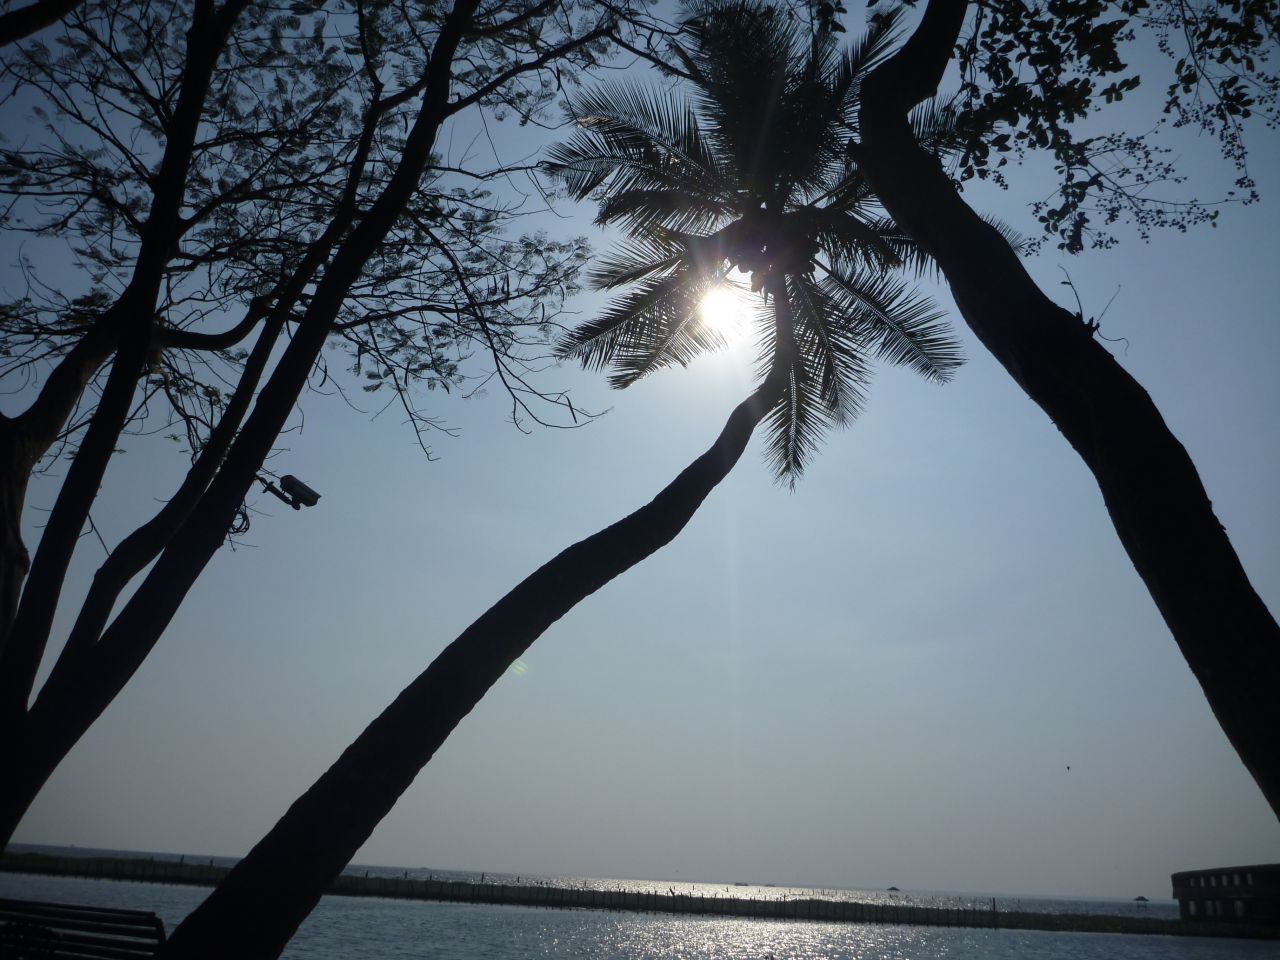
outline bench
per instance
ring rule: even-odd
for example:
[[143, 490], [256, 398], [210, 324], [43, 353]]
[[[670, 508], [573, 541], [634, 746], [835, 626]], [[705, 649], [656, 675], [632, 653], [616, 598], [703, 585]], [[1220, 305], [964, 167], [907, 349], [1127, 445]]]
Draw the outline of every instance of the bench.
[[56, 960], [61, 957], [79, 960], [129, 960], [154, 957], [165, 938], [164, 926], [154, 913], [140, 911], [4, 899], [0, 899], [0, 960]]

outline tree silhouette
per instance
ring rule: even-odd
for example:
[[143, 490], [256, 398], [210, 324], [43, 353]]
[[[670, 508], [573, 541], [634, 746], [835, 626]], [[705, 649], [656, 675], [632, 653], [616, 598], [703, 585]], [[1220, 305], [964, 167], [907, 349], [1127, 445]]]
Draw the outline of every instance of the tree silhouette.
[[[569, 75], [598, 61], [614, 32], [631, 29], [633, 12], [627, 4], [535, 1], [486, 7], [462, 0], [443, 11], [433, 2], [296, 3], [284, 8], [236, 0], [141, 4], [85, 3], [50, 34], [6, 49], [3, 82], [33, 108], [30, 136], [0, 151], [5, 227], [60, 241], [75, 251], [82, 277], [71, 289], [42, 280], [36, 265], [23, 295], [0, 306], [1, 370], [28, 407], [0, 418], [0, 770], [0, 845], [8, 839], [47, 778], [143, 663], [209, 560], [246, 518], [250, 491], [308, 383], [342, 347], [367, 388], [389, 387], [416, 427], [430, 426], [408, 392], [413, 383], [449, 387], [459, 382], [458, 360], [474, 350], [488, 356], [518, 408], [534, 402], [521, 365], [533, 343], [543, 344], [586, 253], [582, 243], [509, 236], [517, 213], [489, 194], [482, 169], [443, 170], [432, 150], [440, 130], [459, 114], [480, 108], [531, 117], [555, 98], [555, 69]], [[102, 483], [127, 431], [172, 419], [190, 447], [191, 467], [161, 509], [113, 547], [93, 578], [66, 637], [54, 637], [54, 615]], [[19, 529], [31, 475], [66, 454], [70, 463], [34, 552], [29, 555]], [[35, 682], [48, 649], [58, 653], [43, 686]]]
[[[575, 199], [599, 195], [598, 225], [622, 225], [630, 239], [588, 273], [597, 288], [635, 287], [598, 317], [562, 340], [560, 350], [591, 368], [613, 367], [612, 386], [623, 388], [658, 368], [686, 364], [701, 351], [724, 345], [720, 330], [701, 321], [697, 305], [733, 273], [749, 276], [751, 290], [767, 296], [758, 312], [761, 373], [782, 369], [782, 391], [770, 413], [767, 455], [777, 475], [793, 484], [828, 424], [847, 424], [861, 409], [869, 357], [902, 364], [935, 381], [944, 382], [961, 358], [932, 305], [889, 276], [888, 270], [923, 264], [919, 249], [880, 210], [844, 148], [844, 131], [854, 117], [860, 78], [889, 48], [892, 23], [875, 26], [858, 45], [841, 52], [828, 31], [813, 35], [777, 8], [735, 3], [688, 22], [683, 43], [672, 45], [692, 101], [668, 92], [611, 84], [569, 100], [580, 130], [569, 142], [550, 148], [546, 169], [564, 182]], [[945, 113], [922, 109], [915, 118], [918, 137], [934, 146], [950, 141], [954, 132]]]
[[[569, 144], [553, 150], [549, 167], [580, 195], [602, 189], [601, 219], [629, 225], [635, 239], [595, 270], [603, 286], [637, 283], [636, 289], [565, 339], [561, 349], [597, 366], [613, 365], [618, 386], [717, 344], [719, 336], [699, 319], [699, 296], [735, 266], [751, 272], [753, 286], [766, 296], [760, 384], [733, 410], [715, 443], [643, 508], [567, 549], [526, 578], [455, 639], [342, 754], [174, 933], [162, 955], [176, 957], [275, 957], [335, 878], [465, 715], [544, 631], [582, 600], [671, 541], [738, 461], [759, 421], [769, 418], [771, 459], [779, 477], [794, 480], [827, 420], [846, 422], [858, 408], [871, 354], [944, 381], [960, 357], [929, 304], [873, 272], [919, 259], [912, 245], [869, 204], [856, 172], [845, 165], [839, 132], [855, 109], [858, 78], [883, 50], [884, 31], [842, 54], [828, 34], [811, 43], [794, 22], [765, 7], [752, 8], [747, 19], [735, 15], [691, 31], [686, 62], [699, 99], [697, 111], [682, 109], [676, 100], [614, 86], [576, 99], [584, 130]], [[822, 282], [814, 279], [820, 251], [826, 257]], [[760, 101], [739, 95], [754, 82]], [[759, 123], [760, 105], [777, 126]]]
[[[920, 21], [907, 40], [866, 77], [851, 148], [876, 195], [898, 223], [938, 264], [968, 325], [1025, 391], [1049, 416], [1094, 474], [1119, 537], [1202, 688], [1216, 717], [1278, 817], [1280, 803], [1280, 628], [1252, 586], [1209, 500], [1194, 465], [1145, 391], [1095, 338], [1096, 325], [1051, 301], [1035, 284], [1010, 246], [964, 202], [949, 171], [915, 141], [908, 119], [913, 107], [937, 95], [950, 64], [958, 61], [964, 79], [961, 124], [968, 127], [967, 163], [959, 174], [996, 175], [999, 154], [1021, 147], [1050, 149], [1063, 179], [1055, 202], [1041, 209], [1042, 222], [1068, 251], [1113, 239], [1091, 229], [1130, 217], [1143, 229], [1187, 226], [1215, 215], [1201, 203], [1170, 203], [1146, 194], [1142, 184], [1170, 174], [1143, 139], [1121, 134], [1077, 138], [1071, 125], [1138, 85], [1120, 53], [1137, 29], [1148, 29], [1174, 60], [1174, 76], [1166, 91], [1166, 117], [1213, 131], [1249, 192], [1241, 125], [1254, 112], [1275, 123], [1279, 78], [1265, 71], [1277, 38], [1275, 3], [1024, 3], [1019, 0], [926, 0]], [[1118, 156], [1113, 168], [1100, 158]]]

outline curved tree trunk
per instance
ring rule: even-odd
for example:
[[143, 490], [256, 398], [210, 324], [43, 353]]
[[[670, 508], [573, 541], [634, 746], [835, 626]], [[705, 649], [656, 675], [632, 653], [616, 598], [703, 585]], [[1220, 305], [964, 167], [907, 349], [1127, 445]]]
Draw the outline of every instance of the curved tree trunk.
[[[22, 585], [30, 565], [30, 558], [21, 534], [21, 516], [29, 475], [25, 467], [24, 437], [11, 421], [5, 418], [0, 420], [0, 465], [4, 466], [0, 474], [0, 664], [2, 664], [8, 633], [17, 609]], [[4, 714], [10, 706], [0, 696], [0, 714]], [[5, 726], [0, 718], [0, 731]]]
[[[249, 0], [227, 0], [217, 7], [212, 0], [200, 0], [194, 7], [187, 38], [182, 84], [167, 142], [153, 182], [154, 200], [140, 231], [137, 262], [128, 284], [118, 299], [56, 367], [33, 405], [20, 417], [4, 420], [0, 436], [0, 465], [22, 476], [6, 477], [0, 487], [4, 539], [0, 559], [0, 716], [0, 767], [7, 776], [0, 794], [0, 850], [5, 847], [33, 797], [72, 744], [67, 744], [50, 766], [49, 744], [58, 742], [71, 727], [63, 716], [50, 729], [37, 726], [27, 708], [71, 559], [122, 431], [126, 426], [150, 343], [156, 302], [169, 252], [181, 231], [182, 201], [207, 90], [229, 33]], [[58, 433], [94, 371], [115, 350], [107, 380], [28, 567], [20, 535], [20, 517], [27, 476]]]
[[[258, 382], [284, 325], [281, 317], [269, 318], [244, 366], [240, 378], [222, 416], [181, 485], [155, 516], [128, 536], [108, 556], [95, 577], [50, 676], [55, 691], [66, 673], [79, 673], [85, 660], [92, 659], [92, 645], [101, 633], [114, 605], [132, 577], [156, 558], [200, 500], [201, 495], [216, 472], [255, 393]], [[0, 768], [8, 776], [0, 795], [0, 849], [4, 848], [49, 776], [108, 703], [88, 693], [81, 673], [80, 682], [70, 685], [70, 694], [51, 712], [46, 702], [34, 713], [19, 707], [25, 706], [25, 693], [19, 702], [10, 697], [4, 702], [5, 720], [0, 726]], [[0, 501], [5, 494], [5, 483], [0, 481]], [[19, 472], [16, 477], [25, 481], [27, 474]]]
[[1148, 394], [1092, 336], [1093, 330], [1042, 293], [1009, 245], [963, 201], [939, 162], [916, 144], [906, 119], [908, 109], [935, 92], [967, 9], [964, 0], [931, 0], [920, 26], [903, 48], [863, 83], [858, 163], [891, 216], [938, 262], [968, 325], [1023, 389], [1046, 412], [1094, 474], [1119, 537], [1200, 684], [1217, 719], [1273, 809], [1280, 817], [1280, 629], [1250, 582], [1210, 502], [1189, 455], [1169, 429]]
[[[135, 571], [138, 543], [123, 543], [125, 570], [107, 569], [96, 583], [59, 659], [29, 710], [0, 711], [0, 770], [16, 771], [0, 792], [0, 849], [6, 842], [45, 780], [133, 676], [169, 624], [186, 595], [220, 546], [320, 355], [351, 288], [421, 182], [442, 124], [519, 73], [534, 71], [605, 36], [610, 28], [607, 19], [506, 70], [466, 97], [451, 99], [454, 64], [462, 41], [473, 29], [479, 0], [454, 0], [443, 20], [420, 80], [402, 95], [421, 96], [421, 106], [407, 134], [397, 164], [375, 200], [357, 208], [356, 190], [382, 108], [377, 100], [368, 106], [366, 130], [351, 162], [349, 185], [331, 222], [284, 287], [278, 306], [290, 303], [308, 287], [321, 263], [325, 265], [305, 312], [216, 473], [204, 491], [160, 523], [164, 530], [163, 550], [108, 627], [101, 629], [115, 602], [111, 594]], [[206, 40], [198, 49], [205, 58], [217, 52], [209, 46], [209, 17], [225, 27], [250, 0], [198, 0], [204, 26], [195, 22], [191, 33]], [[30, 643], [15, 654], [28, 669], [0, 673], [0, 694], [27, 683], [12, 700], [23, 704], [39, 658], [30, 656]], [[194, 87], [184, 83], [180, 101], [194, 99]], [[160, 180], [169, 184], [169, 156], [167, 150]], [[158, 544], [147, 543], [147, 562]], [[139, 258], [154, 265], [157, 253]], [[13, 498], [6, 490], [0, 506]], [[334, 251], [329, 246], [345, 233]]]
[[603, 530], [570, 547], [522, 581], [452, 642], [343, 753], [334, 765], [298, 800], [198, 909], [177, 928], [161, 955], [166, 958], [275, 958], [326, 890], [444, 741], [505, 671], [547, 628], [585, 598], [674, 539], [710, 493], [737, 463], [756, 425], [780, 394], [781, 377], [774, 375], [733, 411], [716, 442], [645, 506]]
[[0, 48], [19, 41], [58, 21], [81, 5], [84, 0], [36, 0], [30, 4], [0, 15]]

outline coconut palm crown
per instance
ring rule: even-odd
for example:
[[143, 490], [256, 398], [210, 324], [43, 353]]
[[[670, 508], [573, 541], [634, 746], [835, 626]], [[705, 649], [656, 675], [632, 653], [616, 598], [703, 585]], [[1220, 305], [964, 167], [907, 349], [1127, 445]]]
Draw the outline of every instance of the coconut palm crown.
[[762, 294], [758, 309], [761, 380], [777, 384], [769, 396], [767, 456], [777, 476], [793, 484], [828, 425], [848, 423], [863, 405], [871, 357], [906, 366], [934, 381], [946, 381], [962, 357], [934, 304], [889, 275], [899, 267], [923, 265], [924, 257], [874, 202], [846, 147], [856, 120], [858, 81], [892, 46], [891, 20], [842, 51], [828, 30], [812, 31], [784, 12], [755, 0], [691, 3], [679, 42], [672, 45], [673, 66], [689, 93], [615, 83], [577, 94], [569, 102], [578, 129], [569, 140], [551, 148], [544, 167], [565, 184], [572, 197], [599, 199], [598, 224], [620, 226], [629, 237], [591, 269], [590, 280], [597, 289], [631, 288], [597, 317], [566, 334], [558, 350], [594, 369], [612, 368], [611, 385], [623, 388], [655, 369], [689, 362], [697, 353], [724, 346], [724, 336], [700, 318], [700, 300], [734, 271], [749, 275], [751, 289]]

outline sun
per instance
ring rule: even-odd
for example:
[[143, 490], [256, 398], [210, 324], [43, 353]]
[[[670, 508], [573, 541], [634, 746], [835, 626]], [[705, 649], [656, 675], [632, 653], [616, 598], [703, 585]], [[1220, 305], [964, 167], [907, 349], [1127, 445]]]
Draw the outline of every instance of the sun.
[[746, 326], [746, 311], [742, 296], [733, 286], [722, 285], [713, 288], [704, 295], [699, 305], [699, 316], [701, 323], [727, 340], [733, 340], [742, 335]]

